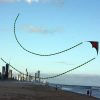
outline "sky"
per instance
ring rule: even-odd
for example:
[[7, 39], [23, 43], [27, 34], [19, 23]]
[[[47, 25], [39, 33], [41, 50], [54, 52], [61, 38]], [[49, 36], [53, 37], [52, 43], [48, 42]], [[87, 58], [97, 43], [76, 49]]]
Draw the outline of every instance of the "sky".
[[[96, 41], [100, 42], [100, 0], [0, 0], [0, 54], [0, 58], [2, 58], [19, 70], [23, 72], [25, 72], [26, 68], [27, 68], [29, 72], [33, 73], [39, 70], [43, 73], [47, 73], [49, 74], [53, 73], [55, 74], [65, 72], [65, 71], [77, 66], [95, 57], [96, 57], [96, 59], [86, 65], [85, 65], [78, 69], [71, 72], [69, 73], [72, 74], [79, 74], [96, 75], [100, 75], [100, 66], [99, 62], [100, 62], [99, 52], [97, 56], [96, 50], [91, 46], [91, 45], [88, 41]], [[64, 53], [57, 55], [47, 57], [43, 57], [35, 55], [33, 55], [23, 50], [19, 45], [16, 40], [14, 36], [14, 22], [18, 14], [19, 14], [18, 21], [17, 19], [16, 26], [16, 34], [18, 38], [18, 39], [23, 46], [29, 50], [36, 53], [45, 54], [54, 53], [71, 47], [81, 42], [83, 42], [83, 44]], [[4, 62], [0, 61], [0, 66], [1, 66], [0, 70], [5, 64]]]

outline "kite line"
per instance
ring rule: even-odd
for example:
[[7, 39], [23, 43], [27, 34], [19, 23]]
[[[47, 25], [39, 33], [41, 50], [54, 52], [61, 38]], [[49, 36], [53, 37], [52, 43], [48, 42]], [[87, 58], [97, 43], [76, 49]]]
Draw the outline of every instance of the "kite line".
[[[15, 70], [17, 72], [21, 74], [27, 75], [23, 73], [14, 67], [10, 64], [8, 65]], [[4, 63], [8, 64], [5, 60], [1, 58], [1, 59]]]
[[[29, 53], [40, 56], [49, 56], [56, 55], [62, 53], [63, 53], [76, 47], [82, 44], [84, 43], [82, 42], [81, 42], [78, 44], [72, 47], [58, 52], [49, 54], [41, 54], [30, 51], [23, 46], [19, 41], [16, 34], [16, 23], [18, 19], [19, 15], [20, 14], [18, 14], [15, 20], [14, 25], [14, 36], [17, 42], [21, 48]], [[95, 59], [97, 58], [93, 58], [89, 60], [82, 64], [71, 69], [59, 74], [53, 76], [45, 77], [40, 77], [40, 79], [48, 79], [58, 77], [65, 74], [77, 69], [81, 67], [94, 60]], [[93, 45], [91, 46], [96, 49], [98, 55], [98, 50], [99, 44], [98, 46], [99, 42], [95, 41], [86, 41], [89, 42]], [[11, 65], [10, 65], [13, 69], [20, 73], [21, 74], [26, 75], [28, 74], [25, 74], [18, 70], [14, 67]], [[8, 63], [3, 59], [1, 57], [1, 60], [6, 63]], [[30, 75], [28, 76], [34, 77], [36, 76], [32, 76]]]
[[[58, 77], [70, 72], [79, 68], [83, 66], [96, 59], [97, 58], [93, 58], [89, 60], [82, 64], [71, 69], [59, 74], [53, 76], [45, 77], [40, 77], [40, 79], [49, 79]], [[28, 74], [25, 74], [18, 70], [10, 64], [8, 65], [10, 66], [15, 70], [21, 74], [26, 75]], [[1, 59], [2, 61], [7, 64], [7, 63], [2, 57]], [[33, 77], [34, 78], [36, 76], [28, 75], [29, 76]]]
[[60, 51], [56, 52], [57, 53], [45, 54], [41, 54], [30, 51], [23, 46], [19, 41], [16, 34], [16, 23], [18, 19], [19, 15], [20, 14], [18, 14], [15, 20], [14, 25], [14, 36], [17, 42], [22, 49], [29, 53], [40, 56], [49, 56], [56, 55], [62, 53], [63, 53], [72, 49], [84, 43], [82, 42], [81, 42], [78, 44], [70, 48]]
[[[82, 42], [81, 42], [76, 45], [64, 50], [53, 53], [49, 54], [41, 54], [30, 51], [23, 46], [19, 41], [16, 34], [16, 23], [18, 19], [19, 15], [20, 14], [18, 14], [15, 20], [14, 25], [14, 36], [17, 42], [22, 49], [29, 53], [40, 56], [49, 56], [56, 55], [62, 53], [63, 53], [72, 49], [82, 44], [84, 43]], [[92, 48], [93, 46], [96, 50], [97, 52], [97, 56], [98, 54], [99, 49], [98, 51], [99, 46], [99, 42], [97, 41], [86, 41], [89, 42], [92, 44]]]

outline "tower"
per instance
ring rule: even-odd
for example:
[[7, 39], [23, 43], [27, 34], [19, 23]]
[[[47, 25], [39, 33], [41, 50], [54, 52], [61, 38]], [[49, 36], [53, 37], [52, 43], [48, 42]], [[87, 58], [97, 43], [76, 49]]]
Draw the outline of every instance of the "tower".
[[27, 67], [26, 70], [26, 81], [29, 81], [29, 77]]
[[40, 71], [39, 69], [37, 73], [38, 75], [38, 81], [40, 84]]
[[6, 69], [5, 78], [8, 79], [9, 69], [9, 64], [7, 62], [6, 67]]
[[2, 79], [6, 78], [5, 77], [5, 66], [2, 66]]
[[0, 71], [0, 78], [1, 80], [1, 76], [2, 76]]
[[8, 78], [12, 79], [12, 70], [9, 70]]

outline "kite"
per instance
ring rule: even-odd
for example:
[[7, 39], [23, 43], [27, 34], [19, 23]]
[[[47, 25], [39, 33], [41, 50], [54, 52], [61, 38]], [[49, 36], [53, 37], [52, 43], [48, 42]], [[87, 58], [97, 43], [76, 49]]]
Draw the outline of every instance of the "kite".
[[97, 41], [87, 41], [91, 43], [93, 49], [94, 48], [95, 48], [97, 52], [97, 56], [98, 55], [99, 47], [99, 42]]
[[[65, 52], [74, 48], [84, 43], [82, 42], [81, 42], [78, 44], [68, 49], [63, 50], [55, 53], [47, 54], [41, 54], [35, 53], [30, 51], [24, 47], [22, 45], [19, 41], [17, 37], [16, 33], [15, 29], [16, 31], [16, 23], [19, 16], [19, 14], [18, 14], [15, 20], [14, 25], [14, 35], [17, 42], [19, 44], [22, 49], [32, 54], [40, 56], [50, 56], [59, 54]], [[71, 69], [59, 74], [53, 76], [47, 77], [40, 77], [40, 79], [48, 79], [58, 77], [65, 74], [77, 69], [83, 66], [92, 61], [96, 59], [97, 58], [93, 58], [89, 60], [82, 64]], [[90, 42], [93, 48], [95, 48], [97, 52], [97, 56], [98, 55], [99, 49], [99, 42], [95, 41], [88, 41], [86, 42]], [[23, 73], [14, 67], [10, 64], [9, 64], [12, 68], [21, 74], [26, 75], [27, 77], [27, 75]], [[2, 61], [7, 64], [7, 62], [5, 60], [1, 58]], [[28, 76], [34, 77], [36, 76], [34, 76], [28, 75]], [[26, 69], [26, 71], [27, 71], [27, 70]]]

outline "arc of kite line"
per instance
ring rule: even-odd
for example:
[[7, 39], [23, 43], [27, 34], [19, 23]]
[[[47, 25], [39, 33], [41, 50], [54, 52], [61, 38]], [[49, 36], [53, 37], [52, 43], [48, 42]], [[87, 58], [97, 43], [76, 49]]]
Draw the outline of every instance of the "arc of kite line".
[[19, 14], [18, 14], [15, 20], [14, 25], [14, 36], [17, 42], [21, 48], [29, 53], [40, 56], [50, 56], [60, 54], [70, 50], [82, 44], [83, 42], [80, 43], [72, 47], [58, 52], [49, 54], [41, 54], [30, 51], [23, 46], [19, 41], [16, 34], [16, 23], [19, 16]]
[[[48, 77], [40, 77], [40, 79], [46, 79], [55, 78], [63, 75], [77, 69], [81, 67], [94, 60], [95, 59], [97, 58], [93, 58], [84, 63], [71, 69], [57, 75], [52, 76]], [[10, 66], [18, 72], [24, 75], [28, 75], [26, 74], [25, 74], [18, 70], [14, 67], [11, 65]], [[2, 57], [1, 60], [5, 63], [7, 63]], [[34, 77], [36, 76], [29, 75], [29, 76]]]
[[94, 60], [95, 59], [97, 58], [93, 58], [84, 63], [80, 65], [69, 70], [59, 74], [54, 76], [42, 78], [39, 79], [46, 79], [55, 78], [63, 75], [77, 69], [83, 66], [84, 65], [85, 65], [90, 62]]

